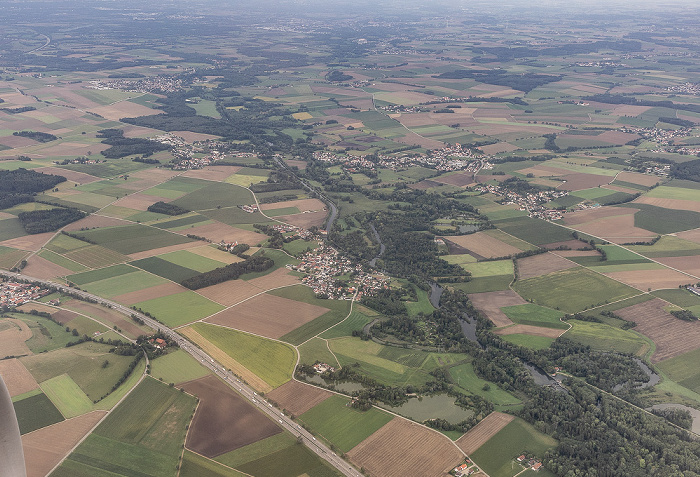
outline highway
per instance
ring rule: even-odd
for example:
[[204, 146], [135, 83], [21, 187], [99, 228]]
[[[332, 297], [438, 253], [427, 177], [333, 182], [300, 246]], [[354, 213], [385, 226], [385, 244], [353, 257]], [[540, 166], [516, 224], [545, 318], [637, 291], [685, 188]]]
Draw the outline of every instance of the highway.
[[186, 351], [221, 378], [253, 405], [276, 421], [283, 428], [302, 441], [310, 450], [329, 463], [345, 476], [352, 477], [362, 477], [361, 473], [319, 441], [311, 434], [263, 398], [252, 388], [243, 382], [236, 376], [222, 366], [206, 353], [186, 339], [166, 326], [147, 316], [132, 309], [90, 293], [18, 273], [0, 271], [0, 275], [13, 279], [29, 281], [95, 301], [130, 317], [134, 315], [140, 319], [148, 326], [161, 332], [170, 339], [178, 343], [181, 349]]

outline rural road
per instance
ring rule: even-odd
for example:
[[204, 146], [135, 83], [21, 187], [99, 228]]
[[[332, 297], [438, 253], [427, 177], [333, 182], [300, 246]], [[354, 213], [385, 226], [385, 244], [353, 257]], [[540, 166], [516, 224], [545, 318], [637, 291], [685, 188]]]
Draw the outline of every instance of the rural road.
[[302, 441], [314, 453], [329, 463], [345, 476], [352, 477], [362, 477], [361, 473], [319, 441], [311, 434], [260, 396], [250, 387], [233, 374], [218, 363], [210, 356], [185, 338], [166, 326], [147, 316], [123, 305], [86, 292], [52, 282], [17, 273], [0, 271], [0, 276], [16, 279], [29, 281], [40, 284], [96, 301], [130, 317], [134, 315], [143, 320], [146, 325], [161, 332], [169, 338], [178, 343], [181, 348], [190, 354], [204, 366], [213, 371], [253, 405], [276, 421], [283, 428]]

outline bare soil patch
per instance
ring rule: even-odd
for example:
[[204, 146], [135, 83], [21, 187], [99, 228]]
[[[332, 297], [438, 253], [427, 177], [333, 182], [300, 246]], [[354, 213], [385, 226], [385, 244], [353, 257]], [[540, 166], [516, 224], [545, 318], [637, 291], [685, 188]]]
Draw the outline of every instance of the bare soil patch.
[[155, 286], [116, 296], [112, 299], [115, 301], [127, 305], [132, 305], [144, 301], [187, 291], [187, 289], [175, 283], [165, 283]]
[[561, 177], [565, 182], [557, 188], [563, 190], [574, 191], [596, 187], [607, 184], [611, 181], [611, 177], [593, 174], [578, 173], [568, 174]]
[[129, 225], [133, 223], [131, 222], [116, 218], [98, 215], [91, 215], [64, 227], [66, 231], [73, 231], [85, 228], [94, 228]]
[[162, 114], [163, 112], [159, 110], [155, 110], [129, 101], [121, 101], [110, 105], [95, 107], [91, 108], [91, 112], [96, 113], [110, 120], [117, 121], [121, 118], [128, 117], [148, 116], [151, 115]]
[[473, 453], [514, 419], [514, 416], [495, 411], [491, 413], [474, 427], [462, 436], [456, 442], [457, 446], [468, 455]]
[[677, 269], [695, 276], [700, 277], [700, 256], [697, 255], [693, 256], [667, 257], [657, 258], [653, 259], [659, 262], [670, 267]]
[[299, 416], [310, 409], [333, 395], [328, 391], [316, 387], [311, 385], [292, 380], [277, 388], [266, 395], [278, 404], [280, 408], [285, 409], [295, 416]]
[[440, 177], [434, 178], [433, 181], [451, 185], [459, 187], [464, 187], [475, 183], [473, 179], [473, 175], [468, 173], [461, 172]]
[[635, 194], [639, 192], [640, 191], [635, 189], [619, 186], [620, 185], [606, 184], [608, 185], [603, 185], [600, 187], [607, 189], [618, 192], [622, 192], [631, 194]]
[[[113, 203], [112, 205], [143, 211], [146, 211], [148, 207], [156, 202], [157, 198], [151, 195], [143, 194], [139, 193], [135, 193], [122, 198]], [[163, 199], [164, 202], [169, 202], [171, 199]]]
[[240, 243], [245, 243], [250, 245], [254, 245], [263, 242], [267, 239], [266, 235], [234, 227], [217, 222], [213, 223], [184, 229], [175, 232], [184, 235], [191, 234], [204, 237], [217, 243], [223, 240], [230, 242], [238, 241]]
[[276, 339], [329, 311], [328, 309], [321, 307], [267, 294], [262, 294], [249, 299], [233, 307], [218, 313], [204, 321]]
[[[133, 338], [135, 338], [145, 333], [137, 325], [127, 319], [121, 314], [115, 311], [104, 308], [94, 304], [85, 302], [78, 300], [71, 300], [65, 307], [92, 317], [104, 323], [111, 328], [114, 324], [126, 334]], [[109, 326], [110, 322], [112, 326]]]
[[501, 328], [494, 331], [495, 334], [502, 335], [523, 334], [535, 336], [547, 337], [555, 339], [562, 335], [566, 330], [547, 328], [530, 325], [514, 324], [516, 325], [509, 326], [505, 328]]
[[479, 147], [479, 149], [486, 154], [491, 155], [500, 153], [504, 152], [508, 152], [520, 149], [519, 147], [505, 142], [501, 142], [495, 144], [487, 145]]
[[650, 361], [654, 363], [683, 354], [700, 347], [700, 322], [689, 322], [678, 319], [663, 309], [668, 305], [664, 300], [656, 299], [618, 310], [614, 312], [627, 320], [635, 321], [637, 325], [634, 330], [650, 338], [656, 344], [656, 349]]
[[565, 224], [571, 226], [589, 222], [599, 219], [609, 217], [614, 217], [626, 215], [633, 215], [641, 209], [612, 207], [601, 207], [596, 209], [579, 210], [574, 212], [566, 213], [563, 219]]
[[320, 211], [281, 216], [277, 217], [278, 220], [282, 221], [301, 228], [308, 229], [313, 226], [321, 227], [325, 222], [328, 213], [324, 210]]
[[182, 387], [189, 393], [197, 396], [200, 400], [187, 436], [186, 447], [207, 457], [212, 458], [277, 434], [283, 431], [268, 418], [229, 387], [214, 376], [208, 376], [184, 384]]
[[552, 253], [545, 253], [517, 260], [519, 278], [526, 279], [536, 277], [550, 273], [571, 268], [579, 265], [565, 258], [556, 255]]
[[644, 270], [624, 271], [605, 273], [605, 275], [626, 284], [643, 291], [671, 288], [676, 288], [680, 285], [686, 284], [694, 281], [694, 279], [682, 273], [669, 269], [665, 269]]
[[647, 204], [668, 209], [684, 210], [700, 212], [700, 202], [689, 200], [683, 200], [642, 196], [636, 199], [633, 203], [638, 203]]
[[230, 306], [263, 292], [263, 290], [243, 280], [233, 280], [203, 288], [197, 290], [197, 293], [224, 306]]
[[59, 323], [64, 325], [76, 318], [77, 316], [81, 316], [76, 313], [71, 311], [62, 309], [60, 310], [53, 309], [52, 318]]
[[695, 229], [678, 233], [677, 232], [676, 236], [685, 240], [691, 241], [696, 243], [700, 243], [700, 228], [696, 229]]
[[55, 234], [54, 232], [49, 232], [24, 236], [0, 242], [1, 245], [22, 250], [33, 251], [37, 251], [47, 243]]
[[0, 374], [7, 387], [11, 397], [19, 395], [33, 390], [39, 387], [38, 384], [31, 374], [18, 359], [14, 358], [13, 359], [3, 360], [0, 361]]
[[186, 249], [193, 248], [201, 246], [201, 242], [195, 241], [163, 247], [153, 249], [135, 253], [128, 255], [131, 260], [136, 260], [166, 253]]
[[188, 177], [213, 181], [223, 181], [229, 176], [237, 172], [242, 168], [239, 166], [208, 166], [202, 169], [190, 170], [183, 174], [184, 177]]
[[42, 279], [48, 279], [66, 276], [72, 274], [73, 272], [65, 268], [51, 262], [37, 255], [33, 255], [27, 260], [27, 264], [23, 270], [23, 272], [30, 276]]
[[272, 387], [237, 361], [216, 346], [190, 327], [178, 329], [181, 334], [194, 342], [215, 360], [217, 361], [247, 382], [251, 386], [258, 392], [268, 392], [272, 390]]
[[596, 136], [596, 140], [607, 142], [611, 144], [619, 145], [623, 145], [630, 141], [640, 138], [637, 134], [631, 134], [618, 131], [610, 130]]
[[100, 178], [85, 173], [54, 167], [42, 167], [33, 170], [47, 174], [51, 174], [63, 176], [68, 180], [80, 184], [80, 185], [101, 180]]
[[317, 199], [299, 199], [297, 200], [285, 201], [266, 204], [261, 204], [259, 208], [263, 211], [289, 207], [297, 207], [301, 211], [315, 211], [326, 210], [325, 204], [321, 201]]
[[509, 174], [499, 175], [491, 175], [485, 174], [487, 175], [477, 175], [476, 178], [477, 182], [482, 183], [488, 182], [492, 180], [496, 180], [498, 182], [502, 182], [513, 177], [513, 176]]
[[24, 342], [32, 337], [32, 332], [26, 324], [20, 320], [7, 318], [9, 319], [0, 320], [10, 323], [13, 327], [0, 331], [0, 359], [9, 356], [18, 356], [31, 355], [32, 353]]
[[502, 257], [522, 252], [519, 249], [481, 232], [478, 232], [473, 234], [458, 236], [442, 237], [446, 241], [451, 242], [480, 256], [485, 258]]
[[649, 187], [654, 185], [659, 182], [660, 182], [660, 178], [656, 176], [632, 172], [621, 172], [616, 176], [616, 180], [627, 182], [644, 186]]
[[105, 416], [106, 412], [102, 411], [94, 411], [87, 414], [60, 422], [24, 435], [22, 437], [22, 441], [27, 471], [27, 477], [43, 477], [64, 458], [83, 437], [94, 428], [101, 419]]
[[300, 278], [290, 274], [289, 270], [285, 268], [281, 268], [264, 276], [249, 280], [248, 283], [257, 287], [263, 290], [268, 290], [285, 286], [288, 286], [300, 283]]
[[603, 238], [614, 243], [624, 243], [632, 241], [647, 241], [657, 236], [656, 233], [640, 228], [634, 226], [634, 215], [619, 216], [609, 217], [582, 224], [575, 225], [575, 228], [580, 231]]
[[409, 475], [418, 476], [443, 476], [460, 462], [464, 456], [450, 441], [446, 436], [405, 419], [396, 417], [347, 453], [351, 461], [359, 467], [364, 467], [370, 475], [380, 475], [384, 477], [401, 477]]
[[500, 291], [481, 293], [469, 295], [469, 298], [474, 306], [481, 311], [498, 327], [512, 325], [513, 323], [500, 309], [501, 307], [525, 304], [528, 303], [513, 290]]

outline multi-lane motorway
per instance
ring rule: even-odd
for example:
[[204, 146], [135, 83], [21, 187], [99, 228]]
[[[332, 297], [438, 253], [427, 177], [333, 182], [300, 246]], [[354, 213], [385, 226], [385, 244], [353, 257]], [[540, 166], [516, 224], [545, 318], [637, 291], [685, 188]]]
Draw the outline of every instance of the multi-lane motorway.
[[181, 349], [186, 351], [221, 378], [252, 404], [276, 421], [283, 428], [302, 441], [310, 450], [329, 463], [345, 476], [352, 477], [362, 477], [361, 473], [319, 441], [314, 436], [276, 408], [240, 379], [218, 363], [205, 352], [171, 329], [151, 318], [120, 304], [86, 292], [44, 280], [16, 273], [0, 271], [0, 275], [15, 279], [29, 281], [58, 289], [62, 291], [95, 301], [128, 316], [135, 315], [148, 326], [161, 332], [170, 339], [178, 343]]

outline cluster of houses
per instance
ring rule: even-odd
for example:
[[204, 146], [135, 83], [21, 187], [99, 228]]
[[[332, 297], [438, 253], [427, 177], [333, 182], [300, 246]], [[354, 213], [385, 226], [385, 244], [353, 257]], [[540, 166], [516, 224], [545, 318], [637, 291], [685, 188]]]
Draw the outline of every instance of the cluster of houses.
[[103, 80], [97, 80], [89, 81], [88, 89], [104, 90], [117, 89], [130, 92], [149, 93], [168, 93], [182, 90], [185, 85], [181, 78], [174, 76], [158, 75], [136, 80], [132, 79], [118, 79], [109, 81]]
[[555, 209], [548, 208], [543, 205], [551, 201], [568, 195], [568, 191], [550, 190], [533, 193], [519, 194], [499, 185], [491, 184], [481, 184], [474, 187], [474, 189], [483, 192], [493, 194], [497, 196], [503, 197], [502, 205], [518, 205], [520, 210], [527, 211], [529, 217], [538, 218], [551, 221], [563, 218], [563, 211]]
[[700, 95], [700, 83], [695, 83], [687, 82], [680, 85], [675, 85], [667, 87], [667, 91], [671, 93], [687, 94], [692, 95]]
[[542, 468], [542, 463], [533, 458], [529, 458], [523, 454], [516, 458], [516, 461], [522, 465], [531, 469], [536, 472]]
[[636, 134], [640, 136], [644, 139], [656, 142], [661, 145], [667, 146], [671, 146], [675, 139], [680, 138], [684, 138], [690, 136], [691, 128], [681, 127], [677, 129], [664, 129], [653, 127], [647, 128], [628, 126], [622, 126], [619, 130], [625, 133]]
[[256, 204], [252, 204], [250, 205], [241, 205], [240, 208], [245, 212], [249, 213], [253, 213], [259, 210], [257, 205]]
[[313, 365], [314, 370], [319, 374], [322, 374], [326, 372], [331, 372], [331, 373], [335, 371], [335, 368], [331, 366], [326, 363], [317, 363]]
[[455, 477], [465, 477], [477, 472], [480, 469], [467, 458], [464, 463], [460, 465], [453, 469], [453, 474], [454, 472]]
[[[343, 256], [336, 249], [322, 244], [319, 248], [302, 255], [299, 265], [286, 265], [290, 269], [307, 274], [301, 281], [312, 289], [315, 294], [325, 296], [330, 299], [351, 299], [355, 296], [359, 299], [365, 296], [374, 294], [377, 290], [388, 288], [389, 279], [382, 272], [367, 273], [360, 264], [355, 264], [348, 258]], [[346, 274], [349, 279], [340, 283], [338, 278]]]
[[27, 284], [12, 282], [0, 282], [0, 307], [5, 308], [13, 308], [19, 306], [32, 300], [36, 300], [44, 296], [48, 295], [51, 291], [32, 284]]

